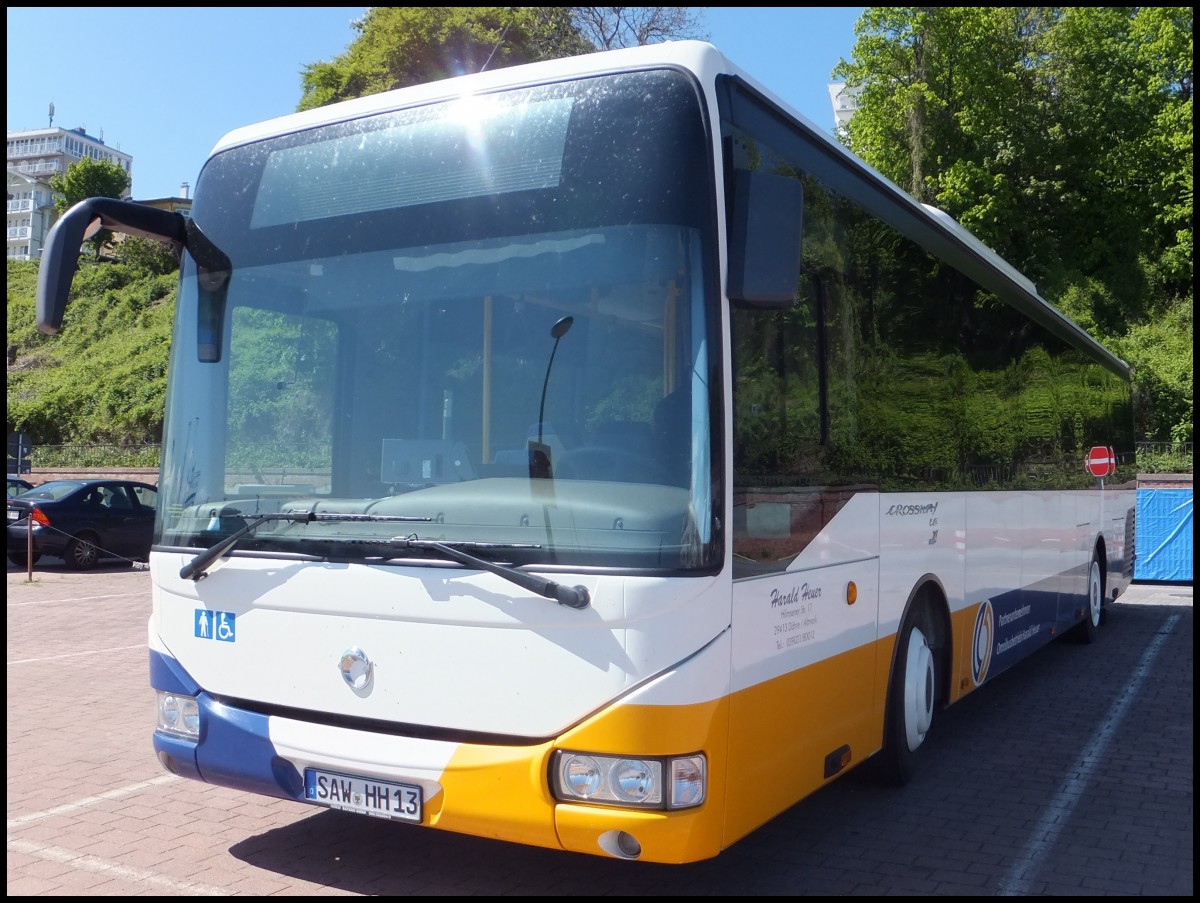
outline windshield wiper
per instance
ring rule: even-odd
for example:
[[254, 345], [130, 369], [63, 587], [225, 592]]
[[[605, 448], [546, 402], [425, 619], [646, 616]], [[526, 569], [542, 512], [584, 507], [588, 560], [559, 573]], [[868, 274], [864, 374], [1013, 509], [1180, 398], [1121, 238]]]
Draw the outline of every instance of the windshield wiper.
[[408, 537], [396, 537], [391, 541], [403, 548], [427, 549], [436, 551], [446, 557], [463, 564], [488, 571], [504, 578], [525, 589], [574, 609], [584, 609], [590, 605], [590, 595], [585, 586], [567, 587], [543, 577], [489, 561], [463, 551], [463, 547], [482, 549], [539, 548], [533, 544], [507, 544], [471, 542], [454, 544]]
[[262, 515], [256, 518], [229, 536], [199, 554], [180, 570], [179, 575], [182, 579], [201, 580], [215, 561], [235, 546], [242, 538], [251, 533], [264, 523], [278, 521], [301, 523], [324, 522], [432, 522], [430, 517], [302, 512], [283, 512]]
[[[463, 548], [486, 549], [538, 548], [537, 544], [508, 544], [475, 542], [447, 543], [410, 537], [395, 537], [388, 542], [399, 547], [433, 550], [450, 559], [466, 565], [488, 571], [504, 578], [527, 590], [575, 609], [584, 609], [590, 605], [590, 595], [584, 586], [567, 587], [543, 577], [489, 561], [466, 552]], [[197, 555], [179, 571], [181, 579], [201, 580], [215, 561], [232, 549], [239, 541], [265, 523], [282, 521], [295, 523], [334, 522], [433, 522], [430, 517], [302, 512], [281, 512], [259, 516], [229, 536]]]

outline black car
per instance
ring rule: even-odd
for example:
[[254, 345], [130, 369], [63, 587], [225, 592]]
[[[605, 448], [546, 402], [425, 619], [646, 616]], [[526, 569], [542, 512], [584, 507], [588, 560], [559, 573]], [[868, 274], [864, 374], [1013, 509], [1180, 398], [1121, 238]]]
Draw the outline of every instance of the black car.
[[7, 477], [7, 497], [9, 498], [20, 494], [33, 488], [33, 484], [21, 478], [9, 474]]
[[29, 565], [28, 545], [32, 531], [32, 564], [44, 555], [61, 556], [69, 567], [80, 570], [92, 568], [102, 559], [115, 559], [127, 563], [147, 560], [151, 546], [157, 494], [155, 486], [137, 481], [112, 479], [108, 480], [57, 480], [46, 482], [7, 501], [7, 555], [10, 562], [23, 568]]

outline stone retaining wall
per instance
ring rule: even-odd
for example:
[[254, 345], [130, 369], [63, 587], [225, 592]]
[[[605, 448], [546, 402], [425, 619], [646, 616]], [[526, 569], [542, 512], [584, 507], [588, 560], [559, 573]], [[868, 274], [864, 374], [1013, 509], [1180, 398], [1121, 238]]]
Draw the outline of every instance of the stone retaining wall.
[[125, 468], [60, 469], [50, 469], [36, 468], [30, 473], [19, 475], [36, 486], [52, 480], [67, 479], [128, 479], [156, 485], [159, 478], [158, 468], [144, 468], [129, 467]]

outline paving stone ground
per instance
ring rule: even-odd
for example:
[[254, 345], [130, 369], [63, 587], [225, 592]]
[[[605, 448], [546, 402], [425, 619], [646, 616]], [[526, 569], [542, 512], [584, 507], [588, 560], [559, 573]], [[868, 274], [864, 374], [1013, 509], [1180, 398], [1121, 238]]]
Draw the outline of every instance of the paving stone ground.
[[7, 888], [9, 896], [92, 895], [664, 895], [1192, 895], [1193, 851], [1192, 587], [1138, 584], [1115, 606], [1095, 646], [1054, 643], [938, 717], [918, 779], [901, 790], [886, 789], [852, 773], [778, 817], [713, 860], [685, 867], [627, 863], [453, 835], [254, 796], [169, 776], [152, 754], [153, 697], [147, 678], [146, 623], [150, 606], [149, 574], [142, 568], [115, 568], [77, 575], [50, 561], [28, 574], [9, 567], [7, 591]]

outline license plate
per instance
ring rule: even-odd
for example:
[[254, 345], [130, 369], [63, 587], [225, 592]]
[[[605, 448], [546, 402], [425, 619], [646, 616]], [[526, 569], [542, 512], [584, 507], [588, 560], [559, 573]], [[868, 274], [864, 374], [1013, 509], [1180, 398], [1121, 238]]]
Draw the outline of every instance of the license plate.
[[305, 797], [311, 802], [341, 810], [383, 818], [419, 822], [422, 817], [422, 792], [420, 786], [311, 769], [305, 769]]
[[20, 514], [17, 510], [13, 509], [7, 509], [7, 521], [15, 521], [20, 519]]

